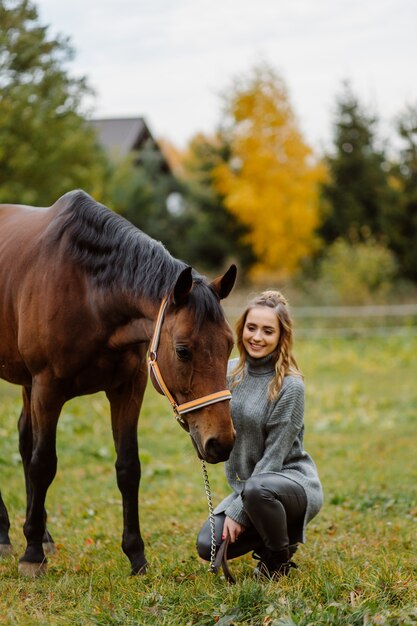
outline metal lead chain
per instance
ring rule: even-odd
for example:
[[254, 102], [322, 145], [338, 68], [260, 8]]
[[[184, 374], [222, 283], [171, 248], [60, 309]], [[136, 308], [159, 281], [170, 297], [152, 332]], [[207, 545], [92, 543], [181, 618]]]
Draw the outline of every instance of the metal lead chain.
[[207, 469], [205, 463], [206, 462], [201, 458], [201, 464], [207, 501], [209, 513], [209, 517], [211, 536], [211, 550], [210, 567], [210, 571], [214, 571], [214, 563], [216, 555], [216, 545], [215, 528], [215, 524], [211, 494], [210, 486], [209, 481]]

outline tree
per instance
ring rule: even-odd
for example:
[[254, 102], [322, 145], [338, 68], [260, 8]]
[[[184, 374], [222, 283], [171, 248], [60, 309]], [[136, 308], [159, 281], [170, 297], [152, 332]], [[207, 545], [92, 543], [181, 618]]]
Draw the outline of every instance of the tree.
[[252, 247], [258, 260], [254, 272], [294, 273], [302, 259], [310, 254], [316, 245], [314, 232], [319, 223], [318, 200], [318, 182], [323, 179], [324, 169], [313, 161], [311, 150], [303, 140], [290, 104], [284, 82], [267, 65], [254, 68], [248, 76], [237, 80], [225, 97], [225, 114], [222, 131], [225, 140], [230, 146], [231, 154], [227, 163], [219, 165], [216, 172], [216, 183], [219, 190], [224, 195], [226, 207], [249, 229], [245, 239]]
[[82, 100], [90, 93], [84, 78], [71, 78], [64, 69], [64, 64], [72, 58], [72, 49], [66, 39], [48, 37], [47, 27], [39, 25], [36, 7], [28, 0], [1, 0], [0, 5], [0, 200], [34, 204], [48, 204], [73, 187], [84, 187], [99, 196], [105, 163], [104, 157], [96, 145], [96, 139], [92, 130], [86, 125], [82, 109]]
[[184, 185], [183, 192], [189, 223], [187, 232], [186, 255], [190, 262], [201, 266], [207, 270], [220, 271], [230, 259], [234, 259], [239, 265], [241, 276], [245, 275], [250, 266], [254, 263], [255, 258], [250, 246], [242, 241], [243, 237], [247, 230], [232, 213], [225, 208], [223, 196], [217, 190], [215, 184], [215, 171], [219, 164], [223, 163], [229, 158], [229, 147], [223, 142], [219, 136], [208, 137], [202, 134], [197, 134], [189, 144], [188, 150], [181, 164]]
[[148, 141], [145, 145], [141, 147], [140, 153], [133, 153], [125, 160], [111, 164], [110, 171], [105, 187], [104, 200], [119, 213], [150, 236], [160, 241], [176, 256], [181, 256], [184, 248], [184, 218], [181, 212], [171, 208], [169, 201], [171, 194], [180, 192], [181, 187], [177, 179], [167, 168], [162, 154], [157, 148], [152, 141]]
[[383, 233], [382, 217], [391, 203], [397, 200], [395, 190], [389, 186], [387, 161], [383, 148], [377, 148], [376, 127], [377, 119], [364, 111], [348, 84], [344, 84], [344, 89], [338, 100], [334, 128], [334, 152], [326, 158], [330, 178], [322, 185], [322, 196], [324, 217], [320, 233], [328, 244], [340, 237], [349, 239], [352, 232], [363, 233], [365, 237], [370, 235], [380, 237]]
[[417, 106], [408, 106], [403, 113], [399, 115], [396, 121], [396, 127], [402, 143], [399, 160], [391, 169], [391, 178], [394, 187], [398, 190], [399, 200], [387, 206], [383, 216], [384, 231], [386, 234], [389, 247], [394, 251], [398, 259], [401, 276], [417, 282], [417, 248], [416, 244], [417, 238]]

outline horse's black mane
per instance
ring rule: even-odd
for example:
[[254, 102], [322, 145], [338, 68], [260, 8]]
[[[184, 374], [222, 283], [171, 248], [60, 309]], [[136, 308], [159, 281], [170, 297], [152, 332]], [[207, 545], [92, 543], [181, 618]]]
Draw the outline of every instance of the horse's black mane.
[[[61, 239], [65, 234], [69, 254], [90, 275], [93, 285], [103, 289], [117, 288], [139, 296], [148, 297], [154, 301], [161, 300], [164, 295], [171, 292], [181, 271], [187, 267], [185, 263], [173, 257], [161, 243], [151, 238], [122, 217], [96, 201], [81, 189], [67, 193], [62, 199], [63, 208], [59, 216], [59, 225], [55, 234], [57, 239]], [[193, 289], [190, 295], [190, 303], [195, 309], [197, 322], [207, 317], [215, 321], [221, 319], [223, 315], [217, 296], [205, 279], [193, 270]]]

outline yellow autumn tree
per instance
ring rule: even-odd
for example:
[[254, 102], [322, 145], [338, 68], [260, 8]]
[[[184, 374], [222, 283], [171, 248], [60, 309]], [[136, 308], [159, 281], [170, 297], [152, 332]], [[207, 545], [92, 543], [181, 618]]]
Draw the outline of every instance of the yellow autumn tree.
[[225, 117], [222, 129], [225, 141], [229, 143], [231, 156], [227, 163], [221, 163], [215, 171], [216, 188], [225, 196], [225, 205], [249, 230], [246, 237], [258, 260], [252, 271], [255, 276], [264, 274], [285, 275], [293, 274], [299, 266], [301, 260], [311, 254], [316, 246], [315, 231], [319, 223], [318, 184], [324, 179], [324, 167], [313, 159], [312, 151], [303, 140], [282, 79], [267, 64], [254, 68], [249, 76], [235, 81], [231, 90], [225, 97]]

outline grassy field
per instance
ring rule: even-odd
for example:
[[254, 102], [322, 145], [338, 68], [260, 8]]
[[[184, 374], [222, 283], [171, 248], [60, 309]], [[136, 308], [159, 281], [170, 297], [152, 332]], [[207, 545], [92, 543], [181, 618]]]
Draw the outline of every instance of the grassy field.
[[[250, 555], [230, 563], [238, 582], [230, 587], [221, 576], [213, 577], [195, 554], [195, 537], [208, 512], [199, 462], [185, 433], [175, 424], [166, 401], [149, 388], [139, 430], [143, 476], [140, 496], [142, 528], [151, 567], [143, 577], [128, 577], [129, 565], [121, 550], [121, 503], [114, 476], [114, 457], [107, 403], [103, 395], [73, 400], [65, 406], [59, 425], [58, 446], [59, 464], [57, 476], [48, 494], [49, 527], [58, 545], [58, 555], [49, 559], [49, 571], [45, 578], [27, 581], [18, 576], [17, 563], [24, 546], [22, 530], [25, 506], [22, 469], [18, 454], [16, 424], [20, 406], [19, 389], [0, 384], [0, 486], [10, 515], [15, 556], [0, 562], [0, 624], [31, 625], [133, 624], [166, 625], [250, 625], [269, 626], [330, 624], [375, 625], [417, 624], [417, 463], [416, 454], [417, 432], [417, 336], [298, 340], [296, 354], [306, 376], [307, 398], [305, 446], [317, 461], [325, 492], [325, 507], [308, 528], [307, 542], [297, 553], [298, 570], [279, 582], [258, 582], [251, 577], [254, 563]], [[208, 466], [215, 503], [227, 492], [222, 466]]]

